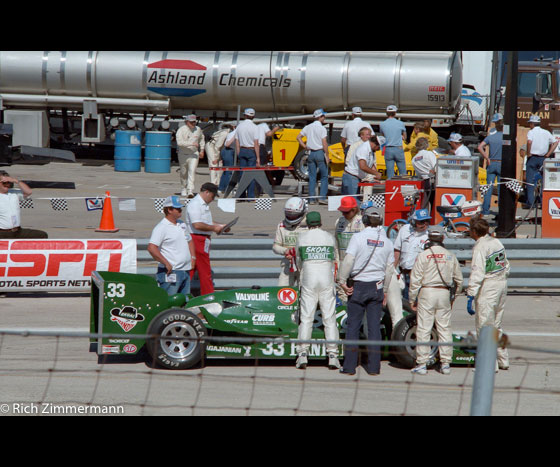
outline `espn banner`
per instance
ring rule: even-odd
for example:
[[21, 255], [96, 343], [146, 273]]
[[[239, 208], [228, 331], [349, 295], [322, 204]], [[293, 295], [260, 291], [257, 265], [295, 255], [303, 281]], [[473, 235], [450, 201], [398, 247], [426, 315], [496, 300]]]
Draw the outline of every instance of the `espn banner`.
[[0, 292], [13, 291], [89, 291], [91, 286], [91, 273], [95, 270], [117, 272], [136, 273], [137, 265], [137, 245], [135, 239], [78, 239], [65, 239], [15, 240], [0, 240]]

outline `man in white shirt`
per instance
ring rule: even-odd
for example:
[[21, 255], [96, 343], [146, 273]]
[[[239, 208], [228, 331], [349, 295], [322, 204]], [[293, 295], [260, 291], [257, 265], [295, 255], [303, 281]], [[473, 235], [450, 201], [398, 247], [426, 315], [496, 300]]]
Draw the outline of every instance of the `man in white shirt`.
[[[48, 238], [47, 233], [41, 230], [29, 229], [25, 229], [21, 228], [20, 199], [31, 197], [32, 191], [27, 184], [10, 176], [6, 171], [0, 170], [0, 238], [4, 239], [21, 238]], [[18, 194], [9, 192], [14, 185], [14, 183], [18, 185], [22, 192]]]
[[457, 156], [466, 157], [471, 157], [472, 155], [470, 151], [463, 143], [463, 139], [461, 135], [457, 133], [451, 133], [451, 134], [448, 140], [449, 144], [452, 148], [451, 153]]
[[[363, 319], [365, 313], [367, 317], [368, 340], [381, 341], [380, 325], [382, 308], [386, 301], [386, 295], [394, 269], [394, 255], [392, 242], [387, 238], [383, 224], [383, 219], [380, 209], [375, 207], [369, 207], [363, 212], [362, 220], [366, 228], [352, 236], [346, 251], [346, 255], [339, 270], [337, 281], [349, 297], [347, 309], [347, 323], [345, 339], [351, 341], [358, 340]], [[345, 357], [341, 373], [349, 375], [355, 375], [358, 359], [358, 345], [345, 345], [344, 353]], [[364, 367], [367, 373], [371, 375], [378, 375], [380, 371], [380, 346], [367, 346], [368, 363]]]
[[[217, 131], [213, 133], [209, 141], [205, 145], [205, 153], [208, 159], [208, 163], [209, 167], [216, 167], [221, 166], [221, 152], [224, 147], [227, 137], [232, 130], [230, 123], [222, 123]], [[221, 176], [222, 175], [221, 171], [215, 170], [210, 170], [210, 182], [219, 185]]]
[[[375, 152], [381, 147], [376, 136], [370, 136], [368, 140], [355, 143], [351, 147], [349, 151], [342, 179], [342, 184], [341, 195], [355, 195], [359, 193], [358, 183], [367, 176], [371, 175], [374, 179], [381, 180], [381, 173], [377, 171], [376, 166]], [[360, 132], [362, 140], [365, 135], [369, 135], [369, 129], [363, 128]]]
[[[328, 166], [329, 162], [327, 140], [327, 132], [324, 126], [326, 116], [326, 112], [322, 109], [316, 109], [313, 115], [315, 121], [303, 128], [296, 138], [304, 150], [311, 150], [308, 157], [309, 189], [309, 196], [310, 204], [317, 204], [317, 199], [315, 195], [316, 187], [317, 171], [319, 171], [320, 179], [319, 204], [328, 204], [327, 198], [328, 190]], [[303, 141], [303, 137], [307, 138], [306, 144]]]
[[362, 113], [361, 107], [352, 107], [352, 120], [345, 124], [341, 133], [341, 143], [345, 153], [347, 153], [347, 151], [352, 144], [360, 140], [359, 131], [364, 127], [370, 129], [370, 136], [375, 135], [374, 130], [368, 122], [364, 122], [361, 117]]
[[193, 197], [196, 170], [199, 160], [204, 157], [204, 135], [201, 129], [196, 125], [197, 119], [196, 115], [192, 114], [186, 117], [185, 124], [179, 128], [176, 134], [178, 160], [180, 167], [180, 179], [182, 188], [181, 195], [191, 198]]
[[[255, 109], [249, 108], [244, 110], [244, 120], [240, 122], [236, 130], [236, 150], [238, 155], [239, 167], [261, 167], [259, 156], [259, 133], [257, 125], [253, 121], [255, 114]], [[246, 191], [248, 198], [255, 198], [255, 186], [256, 182], [253, 179]], [[238, 193], [238, 198], [244, 197], [242, 193]]]
[[410, 224], [406, 224], [400, 229], [394, 244], [395, 264], [395, 268], [399, 268], [405, 282], [405, 288], [403, 292], [403, 297], [408, 300], [408, 290], [410, 282], [410, 274], [419, 253], [423, 250], [425, 245], [428, 240], [428, 228], [431, 217], [428, 209], [420, 209], [415, 211]]
[[429, 142], [427, 138], [421, 137], [416, 141], [415, 146], [418, 152], [416, 154], [412, 159], [411, 163], [417, 176], [423, 179], [429, 179], [435, 176], [435, 172], [437, 163], [437, 158], [435, 152], [431, 150], [428, 150]]
[[540, 176], [539, 172], [546, 158], [550, 157], [555, 150], [559, 143], [549, 131], [540, 127], [540, 117], [536, 115], [532, 115], [529, 119], [530, 130], [527, 134], [527, 152], [526, 175], [526, 182], [533, 185], [527, 185], [527, 203], [531, 206], [535, 202], [534, 195], [534, 185]]
[[178, 196], [168, 196], [163, 205], [164, 217], [155, 227], [152, 232], [147, 250], [154, 259], [159, 262], [156, 278], [158, 285], [170, 294], [183, 293], [186, 297], [190, 292], [190, 279], [189, 272], [194, 266], [196, 259], [194, 247], [191, 236], [188, 231], [186, 223], [180, 219], [183, 206]]
[[197, 259], [195, 267], [191, 271], [191, 280], [193, 279], [195, 270], [197, 271], [200, 283], [200, 291], [201, 295], [209, 294], [214, 292], [214, 287], [210, 262], [210, 242], [212, 232], [219, 234], [224, 230], [225, 224], [221, 224], [213, 222], [209, 204], [214, 200], [217, 195], [217, 186], [211, 183], [205, 183], [201, 186], [200, 193], [193, 198], [188, 204], [186, 210], [186, 221], [194, 243], [195, 255]]

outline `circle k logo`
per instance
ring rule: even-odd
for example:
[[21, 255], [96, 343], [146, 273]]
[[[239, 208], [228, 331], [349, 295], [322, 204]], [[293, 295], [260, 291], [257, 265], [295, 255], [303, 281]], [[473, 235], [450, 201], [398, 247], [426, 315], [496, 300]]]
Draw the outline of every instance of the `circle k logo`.
[[283, 288], [278, 291], [278, 292], [277, 296], [279, 301], [284, 305], [290, 305], [294, 303], [295, 302], [297, 298], [297, 294], [295, 290], [290, 288]]

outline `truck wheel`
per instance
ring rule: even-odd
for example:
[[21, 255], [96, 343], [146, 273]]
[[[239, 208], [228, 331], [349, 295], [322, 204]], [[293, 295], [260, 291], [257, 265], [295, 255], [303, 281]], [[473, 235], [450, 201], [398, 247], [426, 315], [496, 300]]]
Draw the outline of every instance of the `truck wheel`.
[[307, 162], [309, 154], [309, 151], [301, 150], [296, 156], [293, 161], [292, 165], [294, 168], [293, 172], [296, 179], [300, 181], [308, 181], [309, 177]]
[[[206, 343], [200, 339], [207, 336], [207, 331], [203, 323], [195, 314], [180, 308], [173, 308], [159, 313], [151, 322], [147, 330], [147, 334], [158, 336], [148, 341], [147, 346], [150, 355], [157, 366], [169, 369], [188, 369], [200, 362], [204, 358]], [[188, 340], [182, 338], [194, 338], [198, 340]]]
[[[417, 323], [415, 314], [411, 314], [406, 316], [397, 323], [393, 331], [391, 340], [406, 342], [412, 341], [416, 342], [416, 329]], [[393, 350], [396, 358], [397, 362], [407, 368], [414, 368], [416, 365], [416, 345], [411, 343], [410, 343], [405, 346], [395, 346]], [[435, 363], [438, 350], [438, 346], [433, 346], [430, 350], [430, 356], [428, 366], [433, 366]], [[433, 328], [430, 338], [431, 341], [437, 341], [437, 334]]]

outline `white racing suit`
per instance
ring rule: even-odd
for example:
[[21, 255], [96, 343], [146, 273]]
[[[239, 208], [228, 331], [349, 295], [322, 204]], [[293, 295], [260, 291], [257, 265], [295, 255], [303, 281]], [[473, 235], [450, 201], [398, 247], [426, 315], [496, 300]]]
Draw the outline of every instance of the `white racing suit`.
[[[321, 312], [326, 341], [336, 341], [340, 338], [337, 326], [335, 309], [336, 305], [335, 294], [335, 273], [334, 268], [338, 258], [336, 250], [334, 237], [329, 233], [319, 228], [314, 228], [303, 232], [298, 236], [296, 248], [298, 268], [300, 272], [300, 320], [298, 336], [298, 340], [307, 340], [311, 339], [315, 314], [318, 304]], [[327, 353], [338, 355], [338, 345], [333, 343], [327, 345]], [[298, 355], [310, 348], [310, 343], [298, 344], [296, 348]]]
[[176, 135], [178, 160], [180, 167], [180, 180], [182, 189], [187, 191], [187, 194], [193, 194], [195, 187], [195, 177], [200, 155], [204, 148], [204, 135], [202, 131], [198, 126], [192, 131], [186, 124], [178, 129]]
[[[502, 322], [507, 292], [507, 279], [510, 269], [503, 244], [496, 238], [487, 235], [478, 239], [474, 246], [467, 295], [475, 297], [474, 303], [475, 309], [475, 325], [478, 336], [482, 327], [487, 325], [495, 327], [501, 336], [503, 332], [502, 327]], [[497, 353], [497, 365], [501, 368], [509, 367], [509, 359], [507, 349], [499, 347]]]
[[[409, 300], [412, 304], [418, 298], [417, 319], [417, 343], [430, 341], [431, 332], [435, 322], [439, 342], [450, 343], [453, 339], [450, 323], [451, 311], [450, 293], [447, 287], [455, 283], [457, 287], [456, 294], [462, 290], [463, 276], [457, 258], [442, 246], [434, 244], [430, 249], [426, 249], [418, 255], [411, 272], [409, 295]], [[417, 365], [427, 364], [429, 360], [430, 346], [416, 345]], [[450, 364], [452, 360], [453, 346], [439, 346], [440, 359], [442, 363]]]
[[274, 253], [283, 256], [281, 260], [281, 269], [278, 281], [278, 286], [288, 286], [292, 287], [297, 286], [298, 276], [295, 257], [292, 262], [284, 256], [287, 250], [293, 248], [295, 249], [298, 236], [302, 232], [307, 230], [307, 227], [300, 224], [291, 227], [281, 222], [277, 227], [275, 238], [272, 249]]
[[[217, 167], [221, 165], [220, 152], [224, 146], [227, 136], [231, 130], [228, 128], [224, 128], [213, 133], [211, 138], [205, 145], [205, 153], [208, 159], [209, 167]], [[220, 179], [223, 172], [216, 170], [210, 170], [210, 182], [216, 185], [219, 185]]]
[[[360, 214], [356, 214], [349, 222], [343, 215], [336, 221], [335, 228], [335, 235], [337, 246], [339, 261], [342, 262], [346, 254], [347, 247], [350, 240], [355, 233], [362, 231], [365, 227], [362, 221], [362, 217]], [[347, 303], [348, 297], [340, 285], [336, 284], [337, 297], [344, 303]]]

